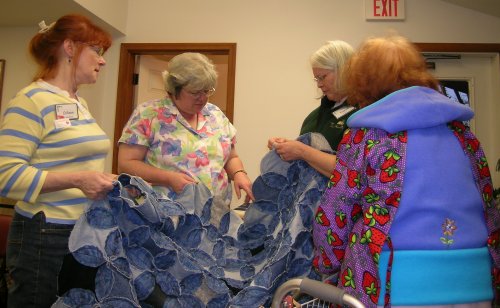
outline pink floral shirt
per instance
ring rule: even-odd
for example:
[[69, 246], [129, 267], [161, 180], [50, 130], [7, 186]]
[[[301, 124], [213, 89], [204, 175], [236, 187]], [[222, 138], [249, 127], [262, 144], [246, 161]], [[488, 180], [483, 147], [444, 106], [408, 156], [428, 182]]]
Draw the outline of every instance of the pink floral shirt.
[[[135, 109], [123, 131], [119, 143], [142, 145], [148, 147], [145, 162], [155, 167], [171, 171], [183, 172], [205, 184], [214, 195], [221, 196], [228, 201], [231, 197], [231, 188], [228, 184], [228, 177], [224, 167], [228, 159], [232, 146], [235, 142], [236, 129], [222, 111], [215, 105], [208, 103], [198, 115], [198, 128], [192, 128], [169, 98], [164, 98], [143, 103]], [[166, 187], [155, 186], [155, 192], [165, 196], [171, 196], [173, 191]]]

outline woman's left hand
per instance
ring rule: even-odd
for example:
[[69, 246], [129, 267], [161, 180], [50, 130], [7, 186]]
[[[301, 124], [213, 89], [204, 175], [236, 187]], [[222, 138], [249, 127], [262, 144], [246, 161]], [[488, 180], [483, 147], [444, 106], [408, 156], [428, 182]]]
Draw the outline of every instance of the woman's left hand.
[[252, 190], [252, 183], [250, 179], [246, 173], [242, 172], [239, 172], [234, 175], [233, 181], [234, 183], [234, 188], [238, 199], [242, 198], [241, 197], [241, 190], [244, 190], [246, 193], [245, 203], [247, 203], [251, 201], [249, 200], [255, 201], [255, 199]]
[[279, 155], [282, 160], [287, 161], [302, 159], [303, 159], [304, 150], [305, 144], [299, 141], [293, 140], [287, 140], [284, 142], [276, 143], [274, 146], [275, 152]]

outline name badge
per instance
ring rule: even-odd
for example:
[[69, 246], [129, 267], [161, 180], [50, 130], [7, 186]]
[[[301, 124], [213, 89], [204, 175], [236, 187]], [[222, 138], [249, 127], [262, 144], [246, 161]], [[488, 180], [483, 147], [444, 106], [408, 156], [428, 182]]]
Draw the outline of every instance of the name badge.
[[54, 125], [56, 129], [59, 129], [68, 127], [72, 126], [71, 123], [70, 119], [66, 118], [60, 118], [62, 119], [58, 119], [54, 120]]
[[75, 120], [79, 118], [78, 113], [78, 108], [77, 104], [58, 104], [55, 106], [56, 110], [56, 118], [59, 119], [64, 119]]
[[345, 106], [331, 113], [338, 119], [345, 115], [356, 108], [352, 107], [354, 106]]

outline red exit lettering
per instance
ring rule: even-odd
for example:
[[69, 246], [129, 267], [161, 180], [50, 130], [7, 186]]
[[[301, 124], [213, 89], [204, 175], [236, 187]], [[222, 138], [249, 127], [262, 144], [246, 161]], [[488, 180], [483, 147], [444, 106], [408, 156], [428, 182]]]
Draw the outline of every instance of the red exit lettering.
[[381, 17], [394, 17], [398, 16], [398, 1], [400, 0], [373, 0], [374, 16]]

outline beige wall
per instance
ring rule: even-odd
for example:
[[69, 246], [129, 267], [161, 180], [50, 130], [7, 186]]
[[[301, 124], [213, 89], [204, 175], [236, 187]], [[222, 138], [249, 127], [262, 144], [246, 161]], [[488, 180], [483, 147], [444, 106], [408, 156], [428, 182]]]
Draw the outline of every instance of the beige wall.
[[[251, 1], [223, 0], [210, 1], [202, 0], [129, 0], [125, 36], [119, 40], [105, 56], [108, 63], [96, 86], [86, 88], [82, 93], [90, 101], [93, 113], [111, 138], [114, 134], [114, 119], [119, 53], [119, 43], [125, 42], [237, 42], [236, 84], [234, 114], [234, 123], [238, 130], [238, 140], [237, 149], [245, 164], [250, 176], [254, 179], [259, 173], [259, 162], [267, 151], [266, 142], [269, 136], [296, 137], [303, 119], [319, 103], [315, 98], [317, 94], [308, 63], [309, 55], [327, 40], [342, 39], [356, 46], [367, 36], [382, 35], [392, 28], [416, 42], [491, 43], [500, 43], [500, 19], [437, 0], [406, 0], [406, 20], [393, 22], [383, 21], [365, 21], [363, 0], [255, 0]], [[0, 29], [0, 58], [7, 58], [6, 82], [3, 97], [3, 103], [28, 81], [32, 68], [22, 55], [28, 39], [36, 28]], [[498, 132], [497, 126], [491, 128]]]
[[6, 60], [6, 64], [4, 78], [2, 96], [2, 111], [4, 110], [4, 106], [8, 101], [19, 89], [21, 87], [32, 79], [34, 72], [34, 63], [30, 58], [27, 51], [27, 45], [33, 34], [34, 28], [6, 28], [0, 27], [0, 41], [2, 42], [0, 45], [0, 58]]
[[120, 0], [108, 0], [104, 1], [88, 0], [72, 0], [74, 1], [104, 21], [119, 32], [125, 33], [127, 23], [128, 11], [128, 1]]

